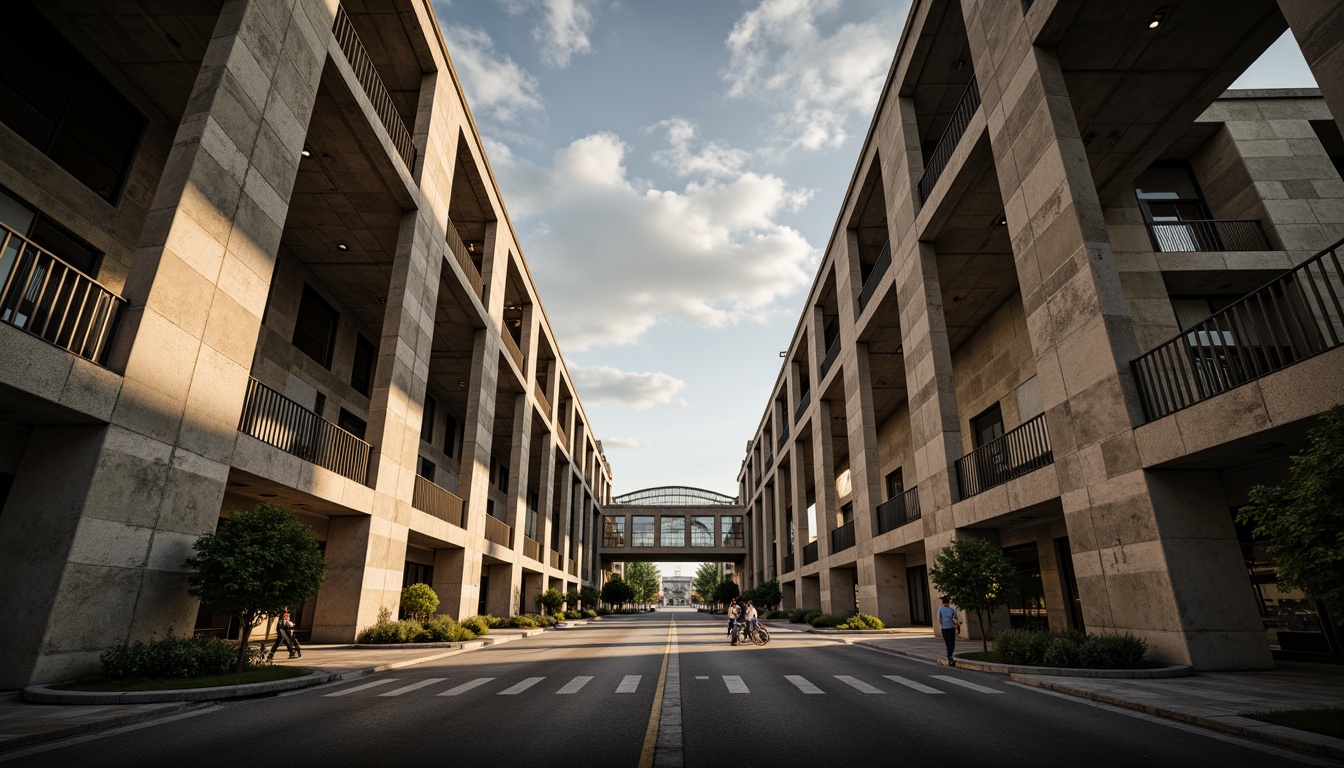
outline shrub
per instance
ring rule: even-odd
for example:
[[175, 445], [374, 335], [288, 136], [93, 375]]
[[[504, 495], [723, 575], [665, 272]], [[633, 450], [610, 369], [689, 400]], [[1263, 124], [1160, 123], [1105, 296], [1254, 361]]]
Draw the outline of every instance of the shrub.
[[[100, 656], [105, 676], [112, 679], [145, 678], [187, 678], [226, 673], [232, 669], [239, 654], [238, 644], [216, 638], [198, 638], [176, 637], [171, 634], [164, 638], [146, 642], [140, 641], [131, 644], [123, 643], [105, 650]], [[247, 655], [247, 663], [253, 667], [264, 664], [255, 646], [250, 646]]]
[[592, 619], [596, 618], [600, 615], [596, 610], [588, 609], [582, 612], [585, 618]]
[[766, 613], [763, 618], [773, 620], [786, 619], [790, 619], [791, 612], [779, 610], [773, 610]]
[[846, 623], [848, 617], [839, 616], [831, 614], [820, 614], [812, 619], [809, 623], [815, 628], [835, 628]]
[[421, 636], [428, 636], [421, 622], [413, 620], [402, 621], [384, 621], [376, 623], [362, 631], [357, 638], [359, 643], [368, 644], [399, 644], [419, 642], [424, 641]]
[[475, 633], [470, 629], [461, 625], [447, 616], [438, 616], [423, 625], [426, 642], [461, 642], [476, 638]]
[[554, 613], [558, 611], [565, 602], [565, 595], [555, 588], [550, 588], [538, 595], [535, 601], [539, 609], [544, 613]]
[[577, 610], [570, 610], [565, 612], [565, 618], [571, 620], [575, 620], [583, 618], [583, 614]]
[[609, 608], [601, 607], [596, 610], [596, 616], [606, 616], [611, 614], [612, 612]]
[[1008, 663], [1036, 666], [1065, 667], [1096, 669], [1133, 669], [1141, 665], [1148, 648], [1146, 642], [1130, 634], [1085, 635], [1077, 631], [1041, 632], [1022, 630], [1004, 630], [995, 639], [995, 650]]
[[492, 627], [504, 626], [504, 625], [492, 623], [495, 617], [481, 616], [474, 616], [461, 620], [461, 625], [471, 630], [475, 635], [480, 636], [486, 635]]
[[1083, 667], [1098, 669], [1128, 669], [1140, 667], [1148, 648], [1147, 642], [1129, 633], [1121, 634], [1106, 633], [1101, 635], [1089, 636], [1081, 651]]
[[1077, 668], [1081, 665], [1081, 651], [1086, 638], [1078, 633], [1054, 633], [1046, 644], [1043, 656], [1044, 666]]
[[884, 623], [876, 617], [868, 614], [858, 613], [836, 628], [850, 630], [878, 630], [886, 628]]
[[809, 608], [794, 609], [790, 614], [789, 619], [790, 623], [810, 623], [811, 619], [817, 616], [822, 615], [820, 610]]
[[488, 624], [488, 628], [505, 628], [510, 626], [511, 617], [498, 617], [491, 615], [486, 615], [479, 618], [484, 619]]
[[400, 597], [400, 608], [406, 617], [423, 622], [428, 621], [440, 603], [440, 599], [429, 585], [422, 583], [414, 583], [402, 589]]
[[529, 629], [540, 626], [540, 622], [528, 615], [519, 615], [512, 618], [511, 622], [511, 626], [515, 628]]

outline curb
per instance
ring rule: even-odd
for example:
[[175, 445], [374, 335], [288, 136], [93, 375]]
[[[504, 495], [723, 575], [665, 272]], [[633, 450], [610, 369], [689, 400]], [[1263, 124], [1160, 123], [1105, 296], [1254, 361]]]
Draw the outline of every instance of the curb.
[[105, 730], [109, 730], [161, 718], [162, 717], [204, 707], [204, 703], [184, 702], [172, 702], [153, 710], [126, 714], [112, 717], [96, 722], [88, 722], [53, 730], [29, 734], [8, 739], [0, 743], [0, 755], [13, 750]]
[[[1126, 670], [1122, 669], [1108, 670], [1072, 668], [1042, 667], [987, 662], [967, 659], [959, 655], [955, 667], [976, 671], [1010, 675], [1027, 675], [1103, 679], [1164, 679], [1191, 676], [1194, 668], [1187, 665], [1174, 665], [1150, 669]], [[938, 659], [939, 665], [946, 665], [946, 659]]]

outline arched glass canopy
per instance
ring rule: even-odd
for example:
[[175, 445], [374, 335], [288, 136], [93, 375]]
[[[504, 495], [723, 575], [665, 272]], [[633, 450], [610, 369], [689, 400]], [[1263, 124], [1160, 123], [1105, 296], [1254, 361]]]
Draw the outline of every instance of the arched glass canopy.
[[737, 498], [699, 488], [680, 486], [664, 486], [639, 490], [613, 497], [612, 504], [619, 505], [667, 506], [733, 506], [738, 504]]

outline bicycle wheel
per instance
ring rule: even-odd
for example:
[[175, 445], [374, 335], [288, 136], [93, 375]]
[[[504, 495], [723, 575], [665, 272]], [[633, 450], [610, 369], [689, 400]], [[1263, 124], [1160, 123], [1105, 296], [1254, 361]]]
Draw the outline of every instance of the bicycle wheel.
[[756, 632], [752, 634], [751, 640], [755, 645], [762, 646], [766, 645], [770, 640], [770, 636], [767, 630], [763, 626], [758, 628]]

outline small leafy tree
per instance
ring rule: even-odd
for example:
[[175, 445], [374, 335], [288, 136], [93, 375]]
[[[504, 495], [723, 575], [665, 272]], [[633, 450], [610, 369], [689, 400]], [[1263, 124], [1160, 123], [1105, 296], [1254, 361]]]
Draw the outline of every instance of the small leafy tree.
[[616, 575], [602, 587], [601, 594], [602, 600], [613, 606], [624, 605], [635, 599], [635, 590], [618, 575]]
[[772, 609], [782, 602], [782, 591], [777, 581], [771, 580], [757, 585], [746, 593], [745, 597], [760, 609], [765, 610]]
[[625, 582], [635, 590], [635, 603], [649, 603], [660, 590], [661, 580], [661, 575], [657, 566], [649, 562], [632, 562], [627, 565], [624, 578]]
[[291, 511], [279, 504], [260, 503], [253, 510], [238, 512], [220, 524], [217, 532], [201, 535], [193, 545], [194, 554], [183, 563], [191, 572], [188, 578], [189, 592], [218, 611], [238, 617], [242, 631], [235, 671], [241, 673], [246, 665], [250, 631], [267, 615], [278, 615], [287, 608], [301, 604], [316, 593], [325, 575], [326, 565], [311, 528], [299, 521]]
[[600, 592], [596, 588], [589, 586], [584, 586], [579, 591], [579, 603], [585, 608], [592, 608], [596, 606], [601, 598]]
[[740, 592], [739, 588], [733, 580], [729, 579], [725, 579], [717, 585], [713, 594], [713, 600], [717, 603], [725, 604], [739, 596]]
[[555, 588], [550, 588], [537, 596], [536, 602], [540, 609], [545, 613], [554, 613], [558, 611], [565, 601], [565, 595]]
[[[1019, 578], [1018, 570], [997, 545], [982, 539], [955, 539], [940, 552], [929, 572], [935, 587], [944, 594], [958, 607], [975, 613], [982, 638], [982, 648], [988, 652], [988, 635], [993, 633], [992, 610], [1007, 603], [1009, 591]], [[986, 634], [986, 618], [988, 614], [988, 630]]]
[[696, 594], [707, 600], [711, 600], [720, 581], [719, 570], [717, 563], [703, 563], [697, 569], [693, 582], [693, 588]]
[[564, 600], [568, 608], [572, 610], [580, 608], [581, 600], [579, 590], [575, 589], [572, 589], [564, 593]]
[[400, 602], [400, 607], [405, 617], [411, 619], [423, 622], [428, 621], [440, 603], [440, 599], [429, 585], [422, 583], [416, 583], [406, 587], [401, 591]]
[[1335, 406], [1322, 415], [1323, 425], [1308, 431], [1306, 449], [1291, 458], [1290, 479], [1281, 486], [1257, 486], [1250, 491], [1250, 503], [1238, 512], [1237, 521], [1252, 528], [1253, 536], [1268, 538], [1267, 553], [1277, 566], [1277, 583], [1281, 590], [1299, 589], [1336, 611], [1344, 609], [1344, 519], [1344, 406]]

